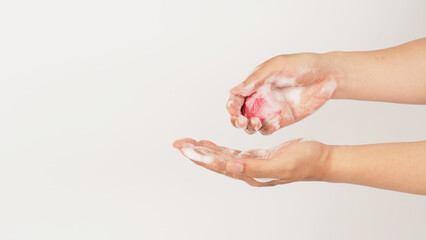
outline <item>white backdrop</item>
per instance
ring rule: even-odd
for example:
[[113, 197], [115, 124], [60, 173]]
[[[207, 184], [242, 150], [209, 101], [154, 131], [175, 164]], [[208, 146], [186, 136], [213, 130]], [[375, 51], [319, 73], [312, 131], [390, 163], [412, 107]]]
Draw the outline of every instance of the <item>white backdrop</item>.
[[167, 1], [104, 1], [87, 0], [65, 1], [6, 1], [0, 1], [0, 239], [248, 239], [426, 239], [426, 197], [352, 185], [311, 182], [295, 183], [269, 188], [254, 188], [242, 182], [210, 172], [190, 162], [171, 146], [175, 139], [186, 137], [211, 140], [227, 147], [242, 149], [270, 147], [298, 137], [313, 138], [329, 144], [362, 144], [382, 142], [424, 140], [426, 136], [426, 106], [351, 101], [343, 100], [329, 102], [311, 117], [269, 136], [249, 135], [231, 126], [225, 107], [229, 89], [242, 81], [256, 65], [275, 55], [308, 51], [321, 52], [336, 50], [368, 50], [388, 47], [426, 36], [426, 0], [368, 1]]

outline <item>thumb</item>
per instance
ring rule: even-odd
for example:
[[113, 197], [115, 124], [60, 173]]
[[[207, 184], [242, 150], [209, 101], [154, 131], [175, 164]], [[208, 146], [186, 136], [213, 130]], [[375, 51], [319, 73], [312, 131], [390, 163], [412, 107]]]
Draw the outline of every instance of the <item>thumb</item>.
[[237, 174], [243, 174], [255, 178], [263, 178], [274, 177], [275, 173], [276, 173], [277, 169], [272, 159], [261, 159], [246, 158], [242, 159], [236, 159], [230, 160], [227, 164], [226, 168], [229, 172]]
[[260, 66], [254, 70], [254, 72], [249, 75], [243, 82], [230, 90], [231, 95], [237, 95], [241, 96], [246, 97], [250, 95], [257, 90], [257, 88], [263, 84], [267, 78], [273, 74], [273, 73], [269, 67], [267, 67], [260, 65], [262, 66]]

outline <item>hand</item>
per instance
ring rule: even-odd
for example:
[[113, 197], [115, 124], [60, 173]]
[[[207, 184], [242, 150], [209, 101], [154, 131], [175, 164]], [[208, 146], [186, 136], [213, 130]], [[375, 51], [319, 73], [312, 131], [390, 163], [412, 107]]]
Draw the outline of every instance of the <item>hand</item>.
[[336, 78], [338, 74], [332, 68], [330, 62], [326, 60], [325, 55], [318, 54], [304, 53], [305, 54], [285, 55], [278, 56], [269, 60], [258, 66], [252, 74], [242, 83], [230, 90], [231, 94], [227, 104], [227, 109], [231, 116], [231, 122], [235, 127], [244, 129], [247, 133], [252, 134], [259, 130], [262, 134], [267, 135], [273, 133], [279, 129], [294, 123], [306, 117], [311, 114], [324, 104], [327, 100], [331, 98], [337, 86]]
[[208, 169], [225, 175], [231, 177], [242, 180], [253, 186], [271, 186], [298, 181], [321, 180], [328, 169], [329, 163], [329, 147], [326, 145], [313, 140], [298, 139], [290, 141], [269, 149], [264, 150], [260, 149], [244, 151], [234, 150], [219, 146], [209, 141], [204, 140], [198, 141], [188, 138], [174, 141], [173, 146], [181, 151], [180, 152], [195, 163]]

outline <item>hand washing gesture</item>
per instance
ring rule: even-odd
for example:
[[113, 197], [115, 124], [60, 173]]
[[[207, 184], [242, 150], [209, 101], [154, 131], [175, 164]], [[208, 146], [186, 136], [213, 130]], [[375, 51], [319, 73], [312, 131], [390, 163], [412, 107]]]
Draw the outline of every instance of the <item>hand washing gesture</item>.
[[337, 74], [332, 69], [329, 62], [320, 54], [302, 53], [304, 54], [286, 55], [277, 56], [271, 59], [258, 66], [252, 74], [241, 84], [231, 89], [231, 95], [226, 106], [231, 117], [231, 122], [235, 127], [244, 129], [247, 133], [252, 134], [259, 130], [262, 134], [267, 135], [271, 134], [279, 129], [294, 123], [306, 117], [315, 111], [331, 98], [337, 86], [336, 79]]
[[[281, 128], [296, 122], [310, 115], [329, 99], [346, 99], [413, 104], [426, 104], [426, 37], [394, 47], [372, 51], [352, 52], [343, 52], [339, 51], [320, 54], [307, 53], [277, 56], [260, 65], [245, 81], [231, 90], [231, 97], [226, 105], [233, 125], [251, 134], [259, 130], [263, 134], [270, 134]], [[188, 158], [206, 168], [225, 175], [242, 180], [254, 186], [270, 186], [297, 181], [312, 180], [349, 183], [399, 191], [426, 195], [426, 141], [359, 145], [328, 145], [317, 142], [300, 139], [290, 141], [273, 148], [262, 150], [239, 151], [218, 146], [208, 141], [196, 141], [188, 138], [176, 141], [174, 145]], [[425, 125], [418, 125], [419, 132]]]

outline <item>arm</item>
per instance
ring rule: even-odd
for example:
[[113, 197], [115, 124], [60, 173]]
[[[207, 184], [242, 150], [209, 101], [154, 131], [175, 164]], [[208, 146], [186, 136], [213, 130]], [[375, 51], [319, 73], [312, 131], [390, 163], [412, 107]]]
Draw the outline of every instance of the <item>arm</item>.
[[426, 38], [424, 38], [390, 48], [380, 50], [361, 52], [333, 52], [325, 54], [326, 59], [333, 64], [338, 76], [338, 86], [333, 97], [337, 99], [347, 99], [379, 101], [415, 104], [426, 104]]
[[406, 192], [426, 195], [426, 141], [420, 142], [395, 143], [349, 146], [331, 146], [329, 160], [330, 164], [327, 172], [324, 176], [323, 180], [331, 182], [339, 182], [363, 185], [379, 188]]
[[243, 151], [235, 150], [219, 146], [207, 140], [197, 141], [190, 139], [182, 139], [175, 142], [174, 146], [195, 163], [213, 171], [244, 181], [250, 185], [259, 187], [272, 186], [299, 181], [324, 181], [356, 184], [397, 191], [426, 195], [426, 141], [405, 143], [394, 143], [351, 146], [336, 146], [328, 145], [312, 140], [298, 139], [290, 141], [268, 149], [258, 149]]
[[244, 129], [247, 133], [252, 134], [259, 130], [262, 134], [271, 134], [279, 129], [301, 120], [316, 111], [327, 101], [331, 98], [338, 99], [349, 99], [419, 104], [426, 104], [426, 37], [395, 47], [381, 50], [360, 52], [333, 52], [322, 54], [306, 53], [277, 56], [259, 65], [253, 73], [249, 75], [245, 81], [233, 88], [227, 106], [228, 111], [231, 117], [231, 122], [235, 127]]

